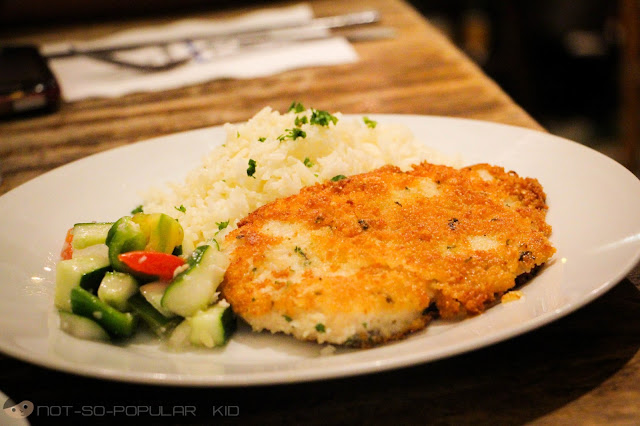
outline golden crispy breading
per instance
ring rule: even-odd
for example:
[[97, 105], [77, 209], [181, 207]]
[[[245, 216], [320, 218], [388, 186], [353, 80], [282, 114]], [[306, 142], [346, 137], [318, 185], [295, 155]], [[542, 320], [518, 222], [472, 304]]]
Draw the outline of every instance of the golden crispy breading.
[[365, 346], [397, 338], [425, 327], [434, 312], [447, 319], [480, 312], [515, 285], [516, 277], [530, 272], [547, 261], [555, 251], [548, 239], [552, 229], [545, 221], [547, 207], [543, 190], [537, 181], [488, 165], [478, 165], [462, 169], [423, 163], [406, 172], [390, 166], [335, 182], [329, 182], [305, 188], [297, 195], [277, 200], [258, 209], [245, 218], [226, 239], [231, 251], [231, 262], [221, 288], [223, 295], [237, 313], [256, 329], [288, 333], [305, 340]]

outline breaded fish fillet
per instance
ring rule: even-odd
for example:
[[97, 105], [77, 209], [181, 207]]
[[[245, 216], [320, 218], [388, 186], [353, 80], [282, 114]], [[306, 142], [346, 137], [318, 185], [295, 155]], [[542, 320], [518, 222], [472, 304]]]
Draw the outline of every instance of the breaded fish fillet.
[[231, 253], [231, 262], [221, 287], [223, 296], [238, 314], [256, 330], [288, 333], [300, 339], [358, 346], [368, 346], [398, 338], [425, 327], [434, 315], [451, 318], [480, 313], [503, 293], [515, 286], [516, 277], [529, 273], [549, 259], [555, 251], [548, 239], [552, 229], [545, 221], [547, 207], [542, 186], [534, 179], [524, 178], [500, 168], [482, 164], [462, 169], [423, 163], [406, 172], [392, 166], [386, 166], [371, 172], [302, 189], [299, 194], [267, 204], [247, 216], [227, 238]]

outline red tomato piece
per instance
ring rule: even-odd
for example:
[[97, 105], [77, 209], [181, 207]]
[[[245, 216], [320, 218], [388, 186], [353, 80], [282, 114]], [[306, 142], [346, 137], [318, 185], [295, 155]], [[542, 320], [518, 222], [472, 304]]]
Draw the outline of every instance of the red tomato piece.
[[156, 276], [161, 280], [172, 280], [176, 268], [184, 265], [185, 260], [177, 256], [170, 254], [158, 252], [144, 251], [131, 251], [118, 255], [118, 259], [134, 271], [139, 273]]
[[63, 246], [60, 255], [62, 260], [67, 260], [72, 258], [73, 252], [72, 244], [73, 236], [73, 228], [70, 228], [67, 232]]

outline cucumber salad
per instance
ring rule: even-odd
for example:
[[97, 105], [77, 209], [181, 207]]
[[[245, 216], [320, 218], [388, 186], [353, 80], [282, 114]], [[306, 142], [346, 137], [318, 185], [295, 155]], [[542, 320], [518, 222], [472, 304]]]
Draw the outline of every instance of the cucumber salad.
[[221, 282], [225, 269], [221, 267], [227, 260], [217, 245], [202, 244], [187, 254], [182, 252], [184, 231], [177, 220], [163, 213], [148, 214], [139, 212], [112, 222], [77, 223], [67, 233], [60, 260], [57, 264], [54, 303], [60, 315], [60, 329], [78, 338], [103, 341], [127, 339], [145, 327], [173, 347], [197, 346], [212, 347], [224, 345], [236, 329], [236, 318], [228, 303], [218, 298], [216, 283]]

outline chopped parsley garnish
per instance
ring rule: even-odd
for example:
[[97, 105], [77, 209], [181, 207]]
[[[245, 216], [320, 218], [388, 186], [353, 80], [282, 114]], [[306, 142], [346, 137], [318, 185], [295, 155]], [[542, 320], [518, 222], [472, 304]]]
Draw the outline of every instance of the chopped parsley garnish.
[[227, 222], [216, 222], [219, 232], [220, 231], [226, 228], [229, 224], [229, 220], [225, 221]]
[[256, 166], [257, 164], [255, 160], [251, 159], [249, 159], [248, 163], [247, 174], [248, 176], [253, 177], [256, 170]]
[[322, 126], [329, 126], [330, 121], [335, 125], [339, 119], [326, 111], [318, 110], [312, 110], [312, 114], [310, 120], [310, 124], [316, 124]]
[[326, 331], [324, 324], [320, 323], [316, 324], [315, 328], [318, 332], [323, 333]]
[[293, 140], [297, 139], [298, 137], [305, 138], [306, 138], [306, 132], [305, 132], [302, 130], [297, 128], [293, 128], [292, 130], [291, 128], [291, 136]]
[[283, 317], [287, 322], [291, 322], [292, 320], [292, 318], [291, 317], [287, 315], [283, 315]]
[[218, 251], [221, 251], [220, 246], [216, 239], [214, 238], [211, 239], [211, 240], [215, 245]]
[[309, 168], [313, 167], [314, 165], [314, 164], [307, 156], [304, 160], [304, 165]]
[[294, 128], [290, 129], [286, 129], [285, 134], [279, 136], [277, 140], [282, 141], [286, 139], [290, 139], [294, 140], [298, 138], [306, 138], [306, 132], [302, 130], [299, 128]]
[[307, 116], [300, 116], [296, 117], [294, 122], [295, 124], [295, 126], [299, 127], [303, 124], [307, 124], [308, 122]]
[[264, 142], [266, 141], [266, 137], [261, 137], [259, 138], [258, 139], [259, 142]]
[[181, 212], [184, 213], [186, 212], [186, 208], [181, 204], [179, 207], [175, 206], [174, 207], [176, 210]]
[[347, 178], [346, 176], [342, 175], [337, 175], [333, 177], [332, 176], [331, 181], [336, 182]]
[[367, 126], [368, 127], [372, 129], [376, 127], [377, 123], [376, 121], [372, 120], [365, 116], [363, 119], [364, 122]]
[[295, 252], [301, 256], [306, 260], [308, 260], [308, 258], [307, 256], [299, 246], [297, 246], [294, 248], [294, 252]]
[[306, 254], [300, 247], [296, 246], [294, 250], [294, 252], [295, 252], [301, 256], [304, 260], [303, 264], [306, 266], [310, 265], [311, 262]]
[[288, 112], [294, 111], [296, 113], [304, 112], [305, 111], [305, 107], [299, 102], [293, 101], [288, 110]]
[[139, 205], [131, 211], [131, 214], [142, 213], [143, 213], [143, 205]]

